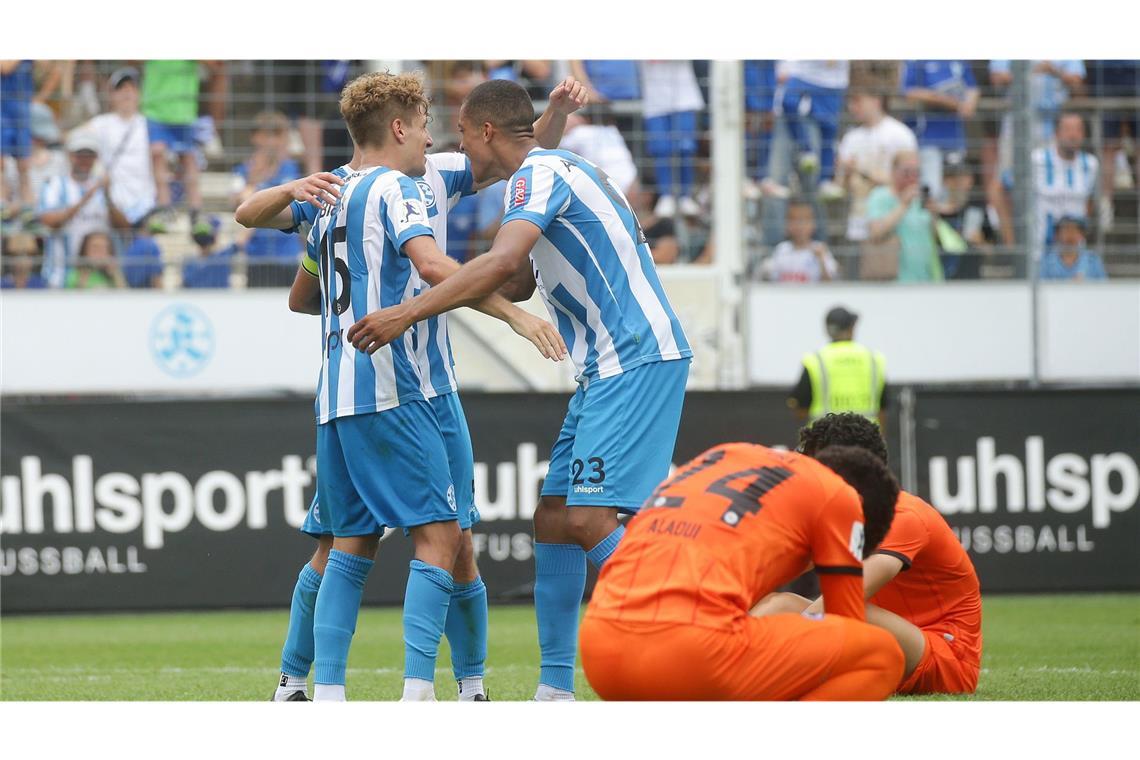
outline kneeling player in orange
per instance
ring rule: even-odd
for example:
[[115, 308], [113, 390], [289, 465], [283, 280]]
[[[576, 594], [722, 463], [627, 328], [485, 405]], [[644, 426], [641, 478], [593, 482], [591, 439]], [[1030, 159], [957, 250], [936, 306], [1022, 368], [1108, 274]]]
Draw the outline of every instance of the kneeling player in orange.
[[[899, 486], [885, 465], [867, 452], [850, 447], [833, 447], [812, 458], [749, 444], [721, 444], [694, 459], [658, 488], [644, 509], [628, 524], [626, 535], [602, 570], [581, 627], [580, 646], [586, 677], [600, 697], [611, 700], [883, 699], [892, 692], [905, 666], [900, 648], [889, 633], [863, 622], [862, 567], [865, 546], [875, 548], [890, 526]], [[811, 619], [797, 614], [750, 618], [750, 608], [769, 592], [801, 574], [812, 563], [819, 574], [829, 614]]]
[[[968, 555], [941, 515], [931, 505], [906, 492], [900, 492], [892, 525], [883, 542], [864, 563], [864, 585], [868, 622], [892, 632], [906, 655], [906, 672], [896, 691], [903, 694], [940, 693], [971, 693], [976, 690], [980, 668], [982, 643], [980, 590], [978, 579]], [[800, 433], [800, 449], [809, 456], [825, 452], [833, 445], [854, 446], [867, 450], [886, 464], [887, 450], [878, 428], [864, 417], [853, 414], [832, 414], [820, 419]], [[777, 605], [784, 610], [799, 610], [807, 600], [798, 597]], [[819, 601], [807, 608], [809, 613], [823, 609]]]

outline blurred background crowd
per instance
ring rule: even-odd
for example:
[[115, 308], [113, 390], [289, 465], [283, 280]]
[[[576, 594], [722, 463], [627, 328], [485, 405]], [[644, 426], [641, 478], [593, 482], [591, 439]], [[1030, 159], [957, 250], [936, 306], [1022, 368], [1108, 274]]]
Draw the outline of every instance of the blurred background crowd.
[[[291, 283], [303, 245], [300, 235], [240, 228], [231, 213], [250, 193], [348, 162], [352, 148], [336, 105], [343, 84], [362, 72], [382, 67], [423, 71], [432, 96], [434, 150], [458, 150], [457, 108], [471, 88], [492, 77], [516, 80], [530, 91], [540, 111], [554, 83], [571, 74], [589, 86], [592, 105], [571, 117], [562, 145], [601, 166], [625, 191], [639, 215], [658, 265], [704, 265], [716, 260], [711, 231], [712, 176], [708, 60], [489, 61], [40, 61], [0, 61], [2, 113], [3, 288], [227, 288], [284, 286]], [[1140, 276], [1137, 122], [1140, 111], [1140, 61], [1030, 61], [1026, 92], [1018, 91], [1009, 60], [765, 61], [744, 62], [745, 232], [742, 245], [749, 278], [794, 283], [841, 280], [921, 282], [1010, 278], [1093, 279]], [[449, 215], [448, 254], [463, 262], [487, 250], [502, 216], [504, 192], [500, 184], [461, 201]], [[1016, 166], [1017, 135], [1031, 141], [1030, 161]], [[1012, 115], [1017, 102], [1028, 115], [1029, 131], [1017, 132]]]

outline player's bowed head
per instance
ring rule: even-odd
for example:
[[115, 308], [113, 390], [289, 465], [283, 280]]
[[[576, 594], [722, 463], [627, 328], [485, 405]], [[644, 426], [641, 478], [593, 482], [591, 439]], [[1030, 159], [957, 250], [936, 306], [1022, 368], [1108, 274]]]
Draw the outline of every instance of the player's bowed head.
[[426, 150], [433, 144], [428, 127], [429, 102], [419, 73], [404, 73], [375, 72], [359, 76], [343, 88], [340, 109], [353, 141], [361, 150], [360, 162], [362, 166], [382, 165], [413, 177], [422, 176], [426, 171]]
[[861, 499], [864, 516], [864, 537], [863, 558], [867, 557], [875, 550], [885, 537], [893, 520], [899, 489], [897, 481], [885, 463], [868, 451], [851, 446], [832, 445], [818, 451], [813, 457], [836, 473], [858, 493]]

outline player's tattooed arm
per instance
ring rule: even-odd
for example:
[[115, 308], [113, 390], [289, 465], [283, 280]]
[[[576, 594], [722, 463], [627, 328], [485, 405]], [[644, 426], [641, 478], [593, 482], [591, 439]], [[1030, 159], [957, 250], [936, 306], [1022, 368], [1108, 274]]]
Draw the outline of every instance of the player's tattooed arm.
[[[532, 342], [544, 357], [557, 362], [567, 354], [565, 344], [556, 329], [549, 322], [520, 309], [496, 291], [470, 307], [508, 324], [516, 333]], [[410, 258], [424, 280], [433, 286], [439, 285], [461, 268], [457, 262], [443, 254], [430, 236], [411, 238], [404, 246], [404, 252]]]
[[323, 204], [336, 202], [343, 180], [335, 175], [327, 172], [319, 172], [309, 176], [258, 191], [240, 204], [235, 212], [235, 221], [248, 228], [290, 229], [294, 224], [290, 203], [294, 200], [309, 203], [320, 210]]
[[513, 220], [501, 227], [489, 252], [464, 265], [452, 276], [426, 292], [401, 304], [372, 312], [361, 319], [350, 328], [346, 336], [356, 349], [370, 354], [399, 337], [416, 323], [441, 313], [480, 302], [506, 282], [527, 259], [541, 232], [537, 226], [526, 221]]

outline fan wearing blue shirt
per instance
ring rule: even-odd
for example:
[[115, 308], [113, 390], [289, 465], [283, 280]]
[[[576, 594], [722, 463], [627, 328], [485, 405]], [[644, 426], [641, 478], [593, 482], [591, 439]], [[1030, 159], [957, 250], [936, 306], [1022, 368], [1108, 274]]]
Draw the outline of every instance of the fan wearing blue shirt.
[[966, 150], [966, 121], [975, 115], [980, 93], [968, 62], [959, 60], [911, 60], [904, 63], [901, 91], [909, 101], [919, 106], [917, 113], [905, 122], [915, 133], [919, 145], [921, 180], [937, 197], [942, 185], [942, 165], [949, 160], [961, 160]]
[[1105, 280], [1107, 276], [1101, 258], [1095, 253], [1085, 247], [1083, 219], [1073, 216], [1064, 216], [1057, 223], [1055, 227], [1056, 246], [1041, 259], [1040, 278], [1044, 280]]

